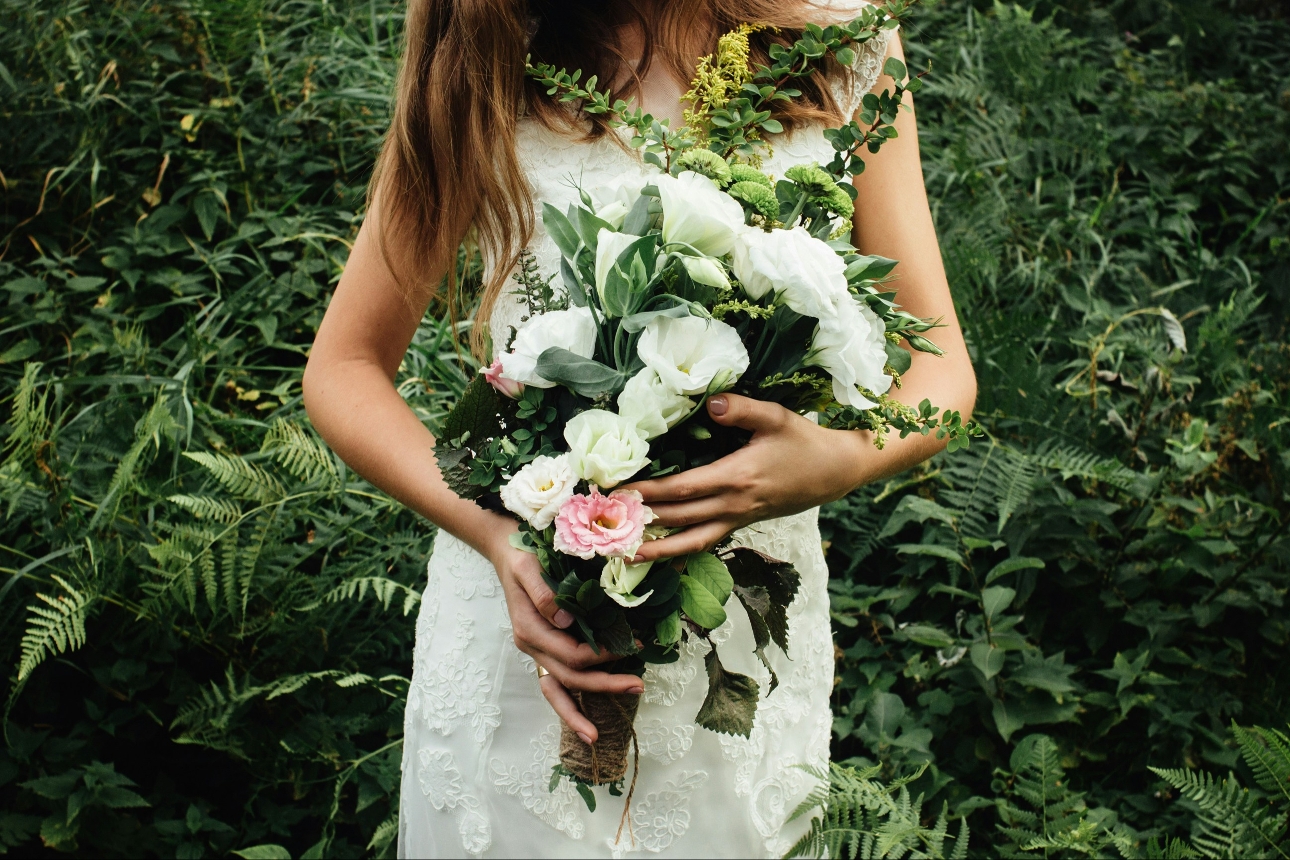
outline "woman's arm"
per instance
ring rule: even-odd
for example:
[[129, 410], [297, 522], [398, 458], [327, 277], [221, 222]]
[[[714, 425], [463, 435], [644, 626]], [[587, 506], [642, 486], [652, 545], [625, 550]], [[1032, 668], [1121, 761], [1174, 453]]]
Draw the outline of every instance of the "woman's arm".
[[397, 500], [475, 548], [495, 566], [503, 587], [518, 646], [552, 673], [541, 686], [554, 708], [576, 730], [595, 740], [596, 728], [582, 716], [564, 688], [625, 692], [641, 688], [638, 676], [587, 670], [609, 658], [561, 631], [574, 619], [554, 605], [554, 595], [544, 582], [535, 556], [514, 549], [508, 542], [516, 521], [459, 498], [445, 483], [435, 461], [433, 436], [400, 397], [394, 385], [395, 374], [431, 298], [429, 290], [410, 297], [400, 287], [380, 250], [379, 206], [374, 204], [359, 234], [344, 273], [324, 317], [308, 361], [303, 381], [305, 406], [316, 429], [351, 468]]
[[[932, 435], [889, 436], [883, 450], [875, 448], [871, 432], [827, 430], [778, 405], [730, 394], [710, 399], [709, 412], [717, 423], [753, 431], [749, 445], [716, 463], [670, 477], [634, 484], [665, 526], [687, 528], [667, 538], [643, 545], [639, 559], [658, 559], [709, 548], [735, 529], [768, 518], [787, 515], [836, 499], [862, 485], [896, 474], [930, 457], [946, 444]], [[856, 179], [854, 244], [861, 252], [898, 259], [894, 285], [900, 305], [915, 316], [942, 320], [943, 326], [927, 334], [944, 352], [943, 357], [915, 351], [911, 368], [891, 395], [914, 407], [925, 398], [944, 410], [959, 411], [966, 421], [975, 403], [976, 383], [945, 275], [922, 175], [915, 114], [903, 110], [895, 123], [899, 136], [886, 142], [878, 154], [865, 154], [868, 169]], [[898, 38], [892, 38], [888, 56], [904, 57]], [[894, 82], [884, 75], [875, 86], [875, 92], [894, 88]]]

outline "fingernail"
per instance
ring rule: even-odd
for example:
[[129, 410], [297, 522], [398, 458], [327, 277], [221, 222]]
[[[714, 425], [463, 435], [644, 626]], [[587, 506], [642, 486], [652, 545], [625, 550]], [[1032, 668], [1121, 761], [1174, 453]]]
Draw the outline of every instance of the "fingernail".
[[567, 628], [573, 623], [574, 619], [572, 615], [566, 611], [562, 609], [557, 611], [554, 617], [554, 624], [560, 628]]
[[576, 733], [582, 741], [590, 747], [593, 743], [590, 737], [586, 734], [581, 732]]
[[720, 416], [726, 414], [728, 407], [728, 400], [723, 396], [717, 396], [709, 399], [708, 406], [710, 413], [715, 416]]
[[643, 694], [644, 690], [643, 686], [634, 686], [628, 689], [627, 693], [635, 695], [639, 695]]
[[636, 554], [631, 560], [631, 564], [637, 564], [645, 561], [644, 555]]

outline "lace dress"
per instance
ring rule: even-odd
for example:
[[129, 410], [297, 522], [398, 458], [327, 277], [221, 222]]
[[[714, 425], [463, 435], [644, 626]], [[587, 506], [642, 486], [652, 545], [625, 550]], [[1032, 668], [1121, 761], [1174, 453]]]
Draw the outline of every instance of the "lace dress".
[[[691, 639], [675, 664], [649, 667], [644, 677], [645, 692], [636, 725], [641, 756], [630, 826], [615, 843], [624, 801], [596, 788], [598, 810], [591, 814], [567, 780], [549, 791], [552, 768], [558, 760], [559, 721], [539, 691], [533, 660], [516, 648], [501, 587], [492, 566], [463, 542], [443, 531], [436, 540], [417, 624], [413, 673], [406, 708], [399, 843], [399, 857], [620, 857], [635, 853], [673, 857], [780, 857], [807, 828], [806, 820], [786, 821], [816, 781], [798, 765], [825, 767], [829, 756], [833, 662], [827, 580], [815, 510], [750, 526], [737, 533], [734, 541], [795, 564], [802, 577], [800, 591], [789, 609], [790, 653], [767, 649], [781, 684], [767, 696], [769, 674], [753, 655], [753, 637], [746, 615], [737, 606], [713, 636], [726, 668], [754, 677], [762, 690], [751, 738], [733, 737], [698, 728], [693, 722], [708, 687], [703, 662], [708, 644]], [[643, 184], [653, 170], [611, 141], [575, 144], [532, 123], [522, 126], [518, 149], [536, 198], [563, 210], [577, 198], [576, 184], [589, 188], [626, 178]], [[829, 161], [833, 152], [816, 127], [777, 140], [764, 168], [775, 176], [794, 164]], [[887, 40], [874, 39], [861, 52], [854, 81], [834, 93], [848, 114], [878, 78]], [[505, 344], [508, 325], [516, 325], [522, 309], [508, 295], [493, 313], [494, 343]], [[544, 274], [558, 273], [559, 252], [539, 226], [532, 249]], [[858, 0], [848, 0], [841, 13], [858, 7]]]

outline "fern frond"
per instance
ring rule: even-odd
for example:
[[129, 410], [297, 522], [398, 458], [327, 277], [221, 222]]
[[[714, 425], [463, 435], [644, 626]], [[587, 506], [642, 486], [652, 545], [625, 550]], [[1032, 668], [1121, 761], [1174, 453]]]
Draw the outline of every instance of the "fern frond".
[[237, 522], [242, 516], [242, 511], [239, 505], [232, 500], [206, 496], [198, 496], [178, 494], [168, 497], [168, 501], [175, 504], [191, 513], [198, 519], [205, 519], [220, 523], [229, 524]]
[[390, 579], [378, 576], [355, 577], [343, 582], [327, 593], [323, 599], [327, 602], [335, 602], [343, 600], [362, 600], [369, 594], [381, 603], [383, 608], [388, 609], [396, 595], [403, 594], [402, 613], [405, 617], [421, 602], [421, 594], [411, 587]]
[[261, 447], [262, 453], [270, 454], [282, 467], [299, 480], [306, 482], [324, 479], [329, 483], [338, 483], [341, 477], [334, 458], [324, 444], [295, 422], [278, 419], [272, 423]]
[[366, 849], [370, 851], [377, 857], [381, 857], [393, 842], [398, 832], [398, 814], [397, 810], [376, 827]]
[[167, 396], [159, 395], [149, 410], [136, 425], [135, 438], [129, 449], [122, 455], [104, 496], [91, 520], [91, 527], [114, 516], [125, 494], [134, 489], [138, 472], [144, 455], [150, 444], [159, 452], [161, 434], [176, 431], [177, 425], [169, 410]]
[[1030, 457], [1020, 452], [1008, 451], [1001, 459], [1002, 478], [994, 486], [995, 498], [998, 519], [997, 532], [1001, 532], [1011, 516], [1029, 500], [1034, 490], [1035, 482], [1039, 469], [1038, 464]]
[[1102, 482], [1126, 491], [1130, 490], [1138, 479], [1138, 473], [1124, 466], [1116, 459], [1103, 457], [1089, 451], [1083, 451], [1072, 447], [1063, 446], [1053, 448], [1036, 456], [1035, 460], [1041, 467], [1058, 472], [1064, 480], [1074, 477]]
[[35, 597], [46, 605], [33, 604], [28, 607], [28, 624], [21, 643], [21, 655], [17, 679], [20, 684], [52, 653], [64, 653], [84, 646], [86, 639], [85, 621], [94, 597], [76, 589], [55, 573], [51, 578], [60, 586], [64, 593], [53, 596], [38, 592]]
[[185, 452], [184, 456], [202, 466], [229, 492], [240, 498], [260, 502], [266, 502], [281, 498], [286, 494], [280, 482], [263, 468], [240, 457], [208, 452]]
[[1290, 801], [1290, 738], [1278, 730], [1255, 727], [1246, 730], [1233, 722], [1231, 730], [1238, 743], [1243, 757], [1253, 772], [1257, 782], [1264, 790], [1280, 794], [1286, 801]]
[[1286, 830], [1286, 815], [1263, 806], [1232, 777], [1220, 781], [1209, 773], [1178, 769], [1153, 768], [1152, 771], [1165, 780], [1199, 808], [1197, 824], [1199, 832], [1194, 835], [1193, 842], [1207, 857], [1223, 857], [1290, 856], [1281, 844]]
[[37, 378], [42, 365], [38, 362], [27, 362], [24, 367], [24, 373], [15, 390], [12, 400], [12, 408], [9, 422], [9, 433], [4, 446], [9, 451], [8, 461], [25, 461], [33, 456], [37, 446], [49, 438], [51, 428], [46, 411], [48, 391], [37, 395]]

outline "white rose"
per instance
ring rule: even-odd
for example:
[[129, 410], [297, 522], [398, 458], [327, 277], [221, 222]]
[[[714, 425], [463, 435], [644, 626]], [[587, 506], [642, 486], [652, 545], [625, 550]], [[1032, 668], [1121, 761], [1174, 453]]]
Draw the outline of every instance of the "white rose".
[[839, 305], [837, 314], [821, 320], [813, 340], [811, 361], [829, 372], [833, 378], [834, 397], [839, 403], [859, 409], [873, 408], [876, 404], [863, 395], [857, 388], [862, 387], [875, 394], [887, 393], [893, 379], [883, 372], [887, 360], [883, 323], [865, 302], [849, 297]]
[[501, 354], [502, 376], [513, 381], [542, 388], [551, 388], [555, 384], [537, 375], [536, 368], [537, 360], [545, 350], [551, 347], [561, 347], [585, 358], [593, 357], [596, 338], [596, 327], [593, 315], [589, 308], [572, 307], [567, 310], [551, 312], [531, 317], [518, 331], [512, 346], [512, 352]]
[[621, 606], [628, 608], [640, 605], [654, 593], [653, 589], [640, 597], [632, 594], [633, 589], [643, 581], [654, 562], [648, 561], [637, 564], [629, 564], [623, 557], [611, 557], [606, 563], [601, 574], [600, 583], [602, 588], [608, 596]]
[[569, 455], [570, 463], [575, 475], [604, 489], [611, 488], [629, 478], [649, 463], [648, 444], [633, 421], [606, 410], [594, 409], [580, 413], [566, 423], [564, 437], [570, 448]]
[[620, 228], [625, 218], [640, 195], [641, 189], [646, 182], [640, 178], [628, 175], [614, 179], [588, 190], [596, 216], [616, 229]]
[[606, 308], [605, 295], [605, 285], [609, 274], [612, 270], [619, 256], [634, 242], [642, 237], [633, 235], [609, 231], [602, 228], [597, 236], [597, 248], [595, 266], [595, 283], [600, 299], [602, 308]]
[[648, 368], [653, 369], [668, 388], [680, 394], [694, 395], [705, 392], [714, 378], [721, 377], [727, 387], [747, 370], [749, 363], [748, 353], [734, 328], [720, 321], [688, 316], [676, 319], [661, 317], [649, 322], [637, 345], [638, 355]]
[[718, 258], [730, 252], [735, 243], [736, 233], [744, 226], [744, 211], [739, 203], [719, 189], [713, 181], [700, 174], [688, 171], [675, 178], [665, 174], [658, 176], [656, 183], [660, 193], [663, 215], [662, 237], [665, 244], [680, 243], [689, 245], [702, 254]]
[[566, 454], [555, 457], [540, 455], [515, 473], [500, 491], [501, 502], [508, 510], [525, 520], [535, 529], [541, 530], [550, 526], [562, 506], [573, 494], [577, 481]]
[[758, 228], [749, 227], [741, 231], [733, 252], [733, 271], [750, 297], [758, 299], [771, 290], [782, 293], [784, 302], [797, 313], [821, 320], [834, 315], [834, 308], [848, 295], [845, 261], [823, 241], [813, 237], [802, 227], [767, 232]]
[[629, 380], [618, 398], [619, 414], [635, 423], [642, 436], [648, 441], [665, 433], [688, 414], [695, 406], [695, 402], [682, 394], [674, 392], [664, 384], [655, 370], [646, 367]]

